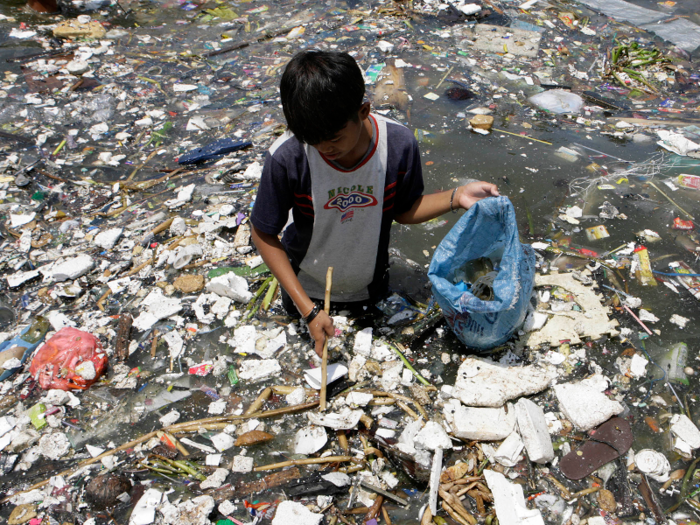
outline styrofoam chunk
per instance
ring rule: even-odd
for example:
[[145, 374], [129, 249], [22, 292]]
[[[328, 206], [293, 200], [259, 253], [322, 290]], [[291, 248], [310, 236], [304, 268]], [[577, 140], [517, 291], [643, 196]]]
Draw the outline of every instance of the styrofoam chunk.
[[272, 525], [319, 525], [323, 519], [323, 514], [313, 513], [306, 507], [300, 503], [287, 500], [280, 503], [277, 508], [274, 519], [272, 521]]
[[675, 414], [671, 419], [671, 425], [670, 430], [674, 435], [688, 444], [690, 448], [694, 450], [700, 448], [700, 431], [695, 425], [687, 416], [680, 414]]
[[[515, 424], [515, 411], [510, 403], [507, 408], [488, 408], [466, 407], [460, 404], [455, 399], [446, 405], [445, 410], [446, 418], [454, 430], [454, 435], [460, 439], [486, 441], [504, 440], [513, 431]], [[456, 401], [458, 406], [453, 405]]]
[[54, 280], [59, 282], [67, 280], [73, 280], [85, 274], [94, 267], [94, 259], [85, 253], [74, 258], [68, 259], [52, 268], [51, 273]]
[[526, 398], [521, 398], [515, 405], [517, 424], [528, 454], [530, 461], [541, 464], [549, 462], [554, 459], [554, 452], [545, 417], [543, 410], [535, 403]]
[[522, 486], [509, 482], [503, 474], [490, 470], [485, 470], [484, 474], [487, 484], [493, 495], [496, 514], [500, 523], [511, 525], [544, 525], [544, 521], [539, 511], [535, 509], [528, 509], [524, 497]]
[[557, 374], [553, 371], [534, 365], [519, 367], [510, 367], [476, 358], [467, 358], [459, 368], [456, 382], [452, 395], [460, 400], [466, 405], [476, 407], [500, 407], [510, 400], [525, 395], [535, 394], [545, 389]]
[[417, 448], [432, 450], [441, 449], [452, 449], [452, 441], [442, 425], [433, 421], [429, 421], [425, 425], [423, 429], [417, 434], [414, 440], [414, 446]]
[[622, 412], [624, 408], [620, 403], [607, 397], [598, 386], [592, 386], [590, 379], [575, 383], [566, 383], [553, 386], [555, 393], [559, 402], [560, 408], [569, 421], [573, 423], [579, 431], [587, 431], [609, 419], [609, 418]]

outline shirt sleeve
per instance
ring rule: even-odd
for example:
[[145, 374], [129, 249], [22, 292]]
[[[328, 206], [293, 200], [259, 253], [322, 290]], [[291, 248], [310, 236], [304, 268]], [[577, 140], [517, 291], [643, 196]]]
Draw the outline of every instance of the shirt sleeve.
[[422, 167], [419, 148], [416, 139], [411, 136], [412, 140], [408, 144], [406, 152], [403, 157], [406, 161], [404, 174], [399, 173], [399, 177], [396, 204], [396, 216], [409, 210], [423, 193], [424, 189], [424, 184], [422, 174]]
[[278, 235], [287, 223], [290, 210], [292, 206], [291, 191], [286, 167], [275, 160], [273, 156], [268, 152], [265, 161], [259, 187], [251, 216], [251, 222], [258, 230], [271, 235]]

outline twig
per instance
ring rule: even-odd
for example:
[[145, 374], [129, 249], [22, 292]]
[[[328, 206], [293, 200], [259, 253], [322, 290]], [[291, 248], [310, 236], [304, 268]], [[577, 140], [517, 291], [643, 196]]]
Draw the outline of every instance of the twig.
[[452, 66], [452, 68], [451, 66], [442, 78], [441, 78], [440, 82], [436, 85], [435, 90], [439, 89], [442, 84], [452, 71], [454, 68], [454, 66]]
[[[320, 395], [320, 411], [326, 411], [327, 384], [328, 346], [330, 338], [326, 334], [322, 354], [322, 373]], [[325, 299], [324, 310], [328, 315], [330, 312], [330, 302], [332, 282], [333, 267], [328, 267], [326, 276]]]
[[130, 176], [127, 179], [127, 181], [131, 181], [138, 171], [142, 169], [157, 153], [157, 151], [155, 151], [151, 153], [141, 165], [134, 169]]
[[386, 498], [388, 498], [404, 506], [409, 505], [407, 500], [373, 485], [367, 483], [361, 480], [360, 485], [366, 489], [376, 493]]
[[689, 213], [682, 208], [672, 199], [657, 186], [651, 181], [647, 182], [653, 187], [670, 202], [675, 206], [688, 217], [692, 220], [695, 220], [694, 216]]
[[299, 460], [290, 460], [283, 462], [272, 464], [254, 468], [254, 472], [259, 472], [292, 466], [303, 465], [346, 462], [353, 461], [355, 458], [351, 456], [327, 456], [329, 457], [315, 458], [310, 458]]
[[533, 138], [533, 137], [516, 133], [511, 132], [495, 128], [491, 128], [495, 131], [496, 131], [514, 136], [531, 140], [549, 145], [553, 145], [551, 144], [553, 143], [542, 140]]
[[254, 413], [258, 411], [270, 397], [272, 393], [272, 388], [267, 386], [245, 412], [244, 415], [249, 415]]

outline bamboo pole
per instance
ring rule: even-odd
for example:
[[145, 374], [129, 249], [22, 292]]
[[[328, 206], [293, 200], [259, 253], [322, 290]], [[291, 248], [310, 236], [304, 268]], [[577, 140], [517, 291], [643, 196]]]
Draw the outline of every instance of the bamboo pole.
[[244, 414], [246, 416], [254, 413], [258, 411], [270, 397], [272, 393], [272, 388], [267, 386], [261, 393], [255, 401], [249, 407]]
[[[325, 334], [325, 340], [323, 348], [322, 361], [322, 374], [320, 396], [320, 411], [326, 411], [327, 379], [327, 370], [328, 352], [329, 336]], [[329, 267], [326, 276], [325, 298], [324, 309], [327, 315], [330, 311], [330, 302], [332, 282], [333, 267]]]
[[271, 464], [254, 468], [254, 472], [259, 472], [292, 466], [316, 464], [333, 463], [348, 462], [354, 459], [352, 456], [327, 456], [329, 457], [315, 458], [310, 458], [299, 460], [291, 460], [273, 464]]

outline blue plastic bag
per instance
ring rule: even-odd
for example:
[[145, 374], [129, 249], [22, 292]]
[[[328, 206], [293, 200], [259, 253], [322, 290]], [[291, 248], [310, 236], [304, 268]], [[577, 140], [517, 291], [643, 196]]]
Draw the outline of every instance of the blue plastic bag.
[[[481, 200], [467, 211], [442, 241], [433, 255], [428, 275], [433, 287], [433, 293], [450, 327], [461, 341], [469, 347], [481, 350], [489, 349], [506, 342], [524, 321], [533, 289], [535, 269], [535, 256], [532, 247], [520, 243], [514, 208], [509, 199], [501, 196]], [[500, 261], [500, 267], [492, 286], [494, 299], [488, 301], [480, 299], [464, 289], [464, 284], [454, 282], [456, 273], [468, 262], [483, 257]]]

